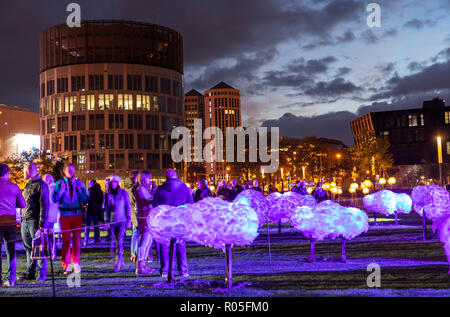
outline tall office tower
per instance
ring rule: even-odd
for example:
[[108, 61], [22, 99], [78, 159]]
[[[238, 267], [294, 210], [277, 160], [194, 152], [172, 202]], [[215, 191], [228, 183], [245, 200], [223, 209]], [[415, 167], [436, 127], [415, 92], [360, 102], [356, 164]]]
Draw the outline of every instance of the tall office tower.
[[[223, 82], [221, 82], [210, 89], [205, 91], [205, 128], [216, 127], [222, 131], [224, 140], [223, 144], [225, 148], [226, 140], [225, 136], [227, 127], [241, 127], [241, 112], [240, 91]], [[225, 150], [223, 153], [223, 159], [221, 162], [215, 161], [206, 164], [206, 172], [210, 179], [216, 181], [226, 179], [229, 169], [229, 167], [225, 161], [226, 155]], [[208, 143], [209, 139], [204, 141]], [[213, 150], [213, 156], [215, 153]]]
[[[205, 165], [203, 161], [197, 162], [195, 160], [195, 152], [199, 153], [197, 160], [202, 160], [203, 150], [205, 142], [204, 142], [203, 138], [197, 140], [197, 144], [193, 136], [197, 133], [202, 136], [205, 128], [204, 107], [204, 95], [194, 89], [193, 89], [186, 93], [184, 98], [185, 112], [185, 118], [186, 126], [189, 130], [191, 134], [191, 145], [190, 162], [186, 162], [186, 174], [188, 182], [193, 182], [201, 178], [206, 178]], [[195, 120], [201, 120], [201, 125], [194, 126]]]
[[170, 152], [171, 145], [177, 141], [170, 138], [171, 130], [176, 126], [184, 126], [183, 90], [182, 86], [183, 68], [183, 47], [182, 36], [177, 32], [162, 26], [137, 22], [110, 20], [93, 21], [83, 21], [81, 27], [70, 28], [64, 24], [51, 27], [42, 32], [40, 38], [40, 91], [41, 147], [56, 154], [60, 158], [77, 166], [79, 178], [103, 178], [114, 173], [124, 176], [131, 170], [150, 170], [156, 179], [163, 180], [164, 168], [177, 167], [182, 178], [182, 163], [173, 164]]

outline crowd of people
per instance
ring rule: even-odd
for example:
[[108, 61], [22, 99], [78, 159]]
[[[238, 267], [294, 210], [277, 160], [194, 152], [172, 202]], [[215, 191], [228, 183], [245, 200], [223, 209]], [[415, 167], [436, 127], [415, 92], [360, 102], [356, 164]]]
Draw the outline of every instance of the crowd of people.
[[[205, 179], [198, 180], [198, 187], [194, 190], [179, 179], [175, 170], [170, 169], [165, 172], [166, 181], [157, 187], [150, 171], [135, 171], [123, 181], [118, 175], [112, 175], [105, 180], [105, 191], [95, 179], [90, 180], [87, 190], [82, 181], [75, 177], [75, 167], [71, 164], [65, 165], [60, 179], [55, 182], [53, 176], [48, 174], [40, 177], [36, 164], [30, 163], [24, 169], [23, 174], [27, 181], [23, 192], [17, 185], [10, 181], [10, 172], [8, 164], [0, 164], [0, 252], [2, 240], [5, 245], [8, 264], [7, 276], [0, 286], [10, 287], [15, 285], [16, 275], [16, 209], [20, 209], [21, 238], [26, 254], [26, 270], [17, 280], [34, 280], [45, 281], [47, 277], [47, 259], [35, 260], [32, 255], [34, 238], [41, 233], [53, 234], [53, 229], [57, 223], [62, 238], [61, 263], [63, 274], [81, 273], [81, 237], [84, 216], [84, 247], [89, 244], [90, 228], [94, 231], [94, 245], [99, 245], [101, 228], [109, 233], [106, 239], [110, 241], [111, 253], [114, 257], [114, 272], [120, 271], [124, 264], [124, 241], [127, 229], [131, 229], [130, 261], [136, 262], [136, 274], [153, 274], [155, 270], [147, 266], [148, 261], [153, 262], [153, 247], [160, 265], [159, 273], [164, 279], [169, 273], [169, 245], [159, 243], [154, 240], [147, 224], [147, 217], [152, 209], [160, 205], [178, 206], [199, 201], [208, 197], [217, 197], [232, 202], [239, 193], [246, 189], [251, 189], [265, 193], [256, 180], [243, 186], [234, 179], [230, 182], [222, 181], [213, 192]], [[177, 269], [179, 276], [189, 277], [185, 241], [176, 241], [174, 248], [177, 260], [172, 262], [172, 273]], [[318, 202], [328, 199], [326, 192], [319, 183], [312, 194]], [[298, 181], [291, 191], [302, 194], [308, 194], [305, 181]], [[278, 191], [274, 185], [268, 185], [269, 193]], [[51, 258], [56, 260], [56, 248], [51, 248]], [[0, 256], [0, 282], [2, 269]]]

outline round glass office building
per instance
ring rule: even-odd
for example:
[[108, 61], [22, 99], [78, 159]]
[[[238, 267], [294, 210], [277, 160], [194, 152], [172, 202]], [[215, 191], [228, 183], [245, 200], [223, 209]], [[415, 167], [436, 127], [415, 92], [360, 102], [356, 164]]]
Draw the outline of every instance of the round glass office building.
[[183, 44], [181, 35], [175, 31], [159, 25], [129, 21], [102, 20], [98, 21], [83, 21], [80, 28], [70, 28], [64, 24], [51, 27], [42, 32], [40, 38], [40, 94], [41, 146], [43, 150], [53, 152], [57, 157], [76, 165], [80, 179], [103, 178], [114, 173], [124, 176], [131, 170], [151, 170], [155, 178], [162, 178], [165, 169], [173, 167], [182, 172], [182, 165], [173, 163], [170, 153], [171, 146], [176, 140], [170, 140], [170, 132], [174, 127], [184, 125], [183, 86]]

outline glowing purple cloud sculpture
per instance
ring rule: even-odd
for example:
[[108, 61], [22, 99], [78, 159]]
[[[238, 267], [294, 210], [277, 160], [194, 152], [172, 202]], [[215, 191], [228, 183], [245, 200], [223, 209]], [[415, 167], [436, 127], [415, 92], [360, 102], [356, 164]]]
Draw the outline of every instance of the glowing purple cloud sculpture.
[[296, 208], [290, 220], [293, 227], [297, 230], [303, 233], [305, 237], [311, 239], [311, 259], [314, 260], [314, 247], [315, 241], [320, 241], [326, 238], [330, 238], [334, 239], [340, 237], [343, 239], [342, 254], [343, 261], [346, 259], [346, 240], [349, 240], [368, 230], [368, 217], [366, 213], [359, 209], [351, 207], [344, 207], [329, 200], [327, 200], [313, 206], [302, 206]]
[[442, 187], [435, 185], [421, 185], [413, 188], [411, 195], [412, 200], [414, 205], [414, 209], [417, 213], [423, 217], [425, 212], [426, 217], [432, 220], [435, 220], [441, 217], [450, 213], [450, 195], [446, 189]]
[[293, 192], [287, 192], [277, 197], [271, 197], [269, 201], [271, 202], [269, 210], [269, 220], [275, 224], [279, 222], [282, 224], [288, 223], [293, 215], [295, 208], [302, 206], [313, 206], [317, 203], [315, 199], [310, 195], [303, 195]]
[[[439, 234], [440, 241], [443, 243], [444, 250], [446, 254], [447, 260], [450, 266], [450, 214], [439, 218], [438, 219], [434, 221], [432, 226], [433, 230], [434, 231], [438, 230]], [[450, 268], [449, 266], [449, 272], [448, 272], [450, 275]]]
[[259, 221], [259, 227], [262, 227], [268, 220], [269, 203], [267, 199], [264, 194], [258, 191], [251, 189], [247, 189], [238, 194], [233, 203], [233, 204], [237, 209], [239, 205], [244, 205], [249, 206], [255, 211], [258, 217]]

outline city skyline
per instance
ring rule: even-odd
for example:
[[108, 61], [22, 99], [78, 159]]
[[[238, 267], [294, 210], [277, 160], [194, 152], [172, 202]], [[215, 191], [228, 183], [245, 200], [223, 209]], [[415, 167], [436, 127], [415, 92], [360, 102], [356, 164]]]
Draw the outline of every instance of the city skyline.
[[[359, 1], [304, 1], [300, 2], [258, 1], [233, 2], [203, 1], [190, 2], [174, 1], [167, 3], [156, 1], [124, 1], [114, 0], [105, 5], [104, 0], [93, 3], [79, 1], [82, 20], [101, 19], [126, 19], [166, 25], [181, 33], [184, 39], [185, 66], [184, 79], [184, 94], [191, 89], [203, 91], [222, 80], [241, 90], [243, 126], [279, 126], [281, 135], [300, 137], [311, 135], [340, 139], [350, 146], [353, 142], [349, 122], [360, 115], [371, 111], [420, 108], [422, 101], [437, 96], [446, 100], [450, 95], [450, 39], [449, 24], [450, 4], [446, 1], [421, 2], [417, 1], [378, 1], [381, 7], [381, 28], [369, 28], [366, 24], [366, 3]], [[7, 45], [0, 54], [4, 62], [3, 77], [9, 79], [0, 87], [1, 103], [16, 106], [26, 106], [37, 113], [39, 104], [39, 47], [39, 32], [52, 25], [64, 22], [68, 14], [65, 10], [66, 3], [51, 1], [28, 3], [21, 1], [1, 3], [0, 15], [5, 26], [0, 33]], [[36, 52], [35, 58], [30, 58], [30, 52]]]

